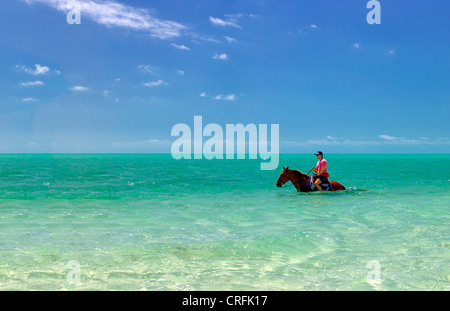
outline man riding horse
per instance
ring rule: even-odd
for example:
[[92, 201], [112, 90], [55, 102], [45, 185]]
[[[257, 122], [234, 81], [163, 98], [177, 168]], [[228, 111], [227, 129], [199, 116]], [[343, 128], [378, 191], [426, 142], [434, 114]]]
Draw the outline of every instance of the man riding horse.
[[312, 180], [314, 184], [319, 191], [323, 191], [321, 184], [326, 181], [329, 176], [329, 174], [327, 171], [327, 161], [323, 158], [323, 154], [322, 151], [317, 151], [315, 154], [319, 160], [316, 165], [316, 167], [312, 167], [312, 170], [317, 174], [313, 175]]

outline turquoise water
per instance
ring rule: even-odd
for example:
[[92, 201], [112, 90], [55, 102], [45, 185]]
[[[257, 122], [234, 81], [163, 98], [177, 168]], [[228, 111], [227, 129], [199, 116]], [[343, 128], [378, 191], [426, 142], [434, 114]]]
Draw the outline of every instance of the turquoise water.
[[[0, 155], [0, 290], [450, 290], [450, 284], [450, 176], [449, 155], [326, 155], [332, 180], [343, 183], [350, 190], [334, 193], [297, 193], [292, 185], [279, 189], [275, 185], [281, 170], [260, 171], [260, 160], [173, 160], [170, 155]], [[280, 165], [307, 172], [316, 162], [314, 155], [281, 155]], [[377, 282], [373, 282], [373, 262], [378, 263]], [[74, 261], [79, 264], [77, 272], [69, 263]]]

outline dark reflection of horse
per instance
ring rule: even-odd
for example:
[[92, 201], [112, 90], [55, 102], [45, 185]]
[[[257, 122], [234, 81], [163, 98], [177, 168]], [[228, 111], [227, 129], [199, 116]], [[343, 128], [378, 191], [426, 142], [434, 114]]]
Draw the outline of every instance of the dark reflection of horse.
[[[289, 167], [283, 168], [283, 172], [280, 175], [276, 185], [280, 187], [288, 181], [291, 181], [296, 188], [298, 192], [309, 192], [313, 191], [308, 183], [309, 176], [297, 170], [290, 170]], [[346, 190], [346, 188], [341, 184], [335, 181], [329, 181], [331, 185], [331, 191]]]

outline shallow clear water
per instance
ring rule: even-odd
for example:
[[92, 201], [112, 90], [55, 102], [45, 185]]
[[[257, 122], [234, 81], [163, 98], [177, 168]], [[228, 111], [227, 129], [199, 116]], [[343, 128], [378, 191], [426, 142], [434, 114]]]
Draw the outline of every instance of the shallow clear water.
[[[349, 190], [331, 193], [297, 193], [292, 185], [279, 189], [275, 185], [283, 165], [306, 172], [316, 163], [315, 157], [310, 155], [281, 155], [279, 171], [260, 171], [260, 160], [173, 160], [170, 155], [0, 155], [0, 290], [337, 290], [450, 290], [450, 235], [449, 224], [450, 180], [449, 155], [326, 155], [329, 165], [330, 179], [343, 183]], [[78, 279], [74, 283], [72, 260], [79, 264]], [[372, 282], [375, 261], [379, 265], [377, 283]]]

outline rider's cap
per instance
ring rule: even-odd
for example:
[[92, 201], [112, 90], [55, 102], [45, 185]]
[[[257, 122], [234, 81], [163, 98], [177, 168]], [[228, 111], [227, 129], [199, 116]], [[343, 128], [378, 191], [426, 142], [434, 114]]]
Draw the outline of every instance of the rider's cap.
[[318, 151], [314, 154], [317, 155], [323, 155], [322, 151]]

